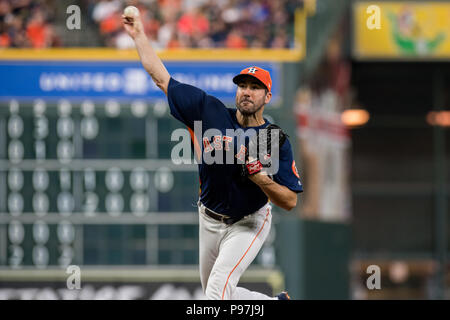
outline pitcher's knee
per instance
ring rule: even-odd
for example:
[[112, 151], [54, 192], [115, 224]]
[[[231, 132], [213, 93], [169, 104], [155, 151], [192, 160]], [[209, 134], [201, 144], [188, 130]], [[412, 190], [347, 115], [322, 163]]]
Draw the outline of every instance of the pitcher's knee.
[[227, 278], [217, 273], [213, 273], [208, 280], [205, 292], [206, 297], [210, 300], [229, 300], [231, 296], [232, 288], [233, 286], [231, 282], [227, 281]]
[[206, 290], [204, 292], [208, 300], [231, 300], [235, 287], [232, 283], [224, 281], [217, 281], [215, 286], [214, 284], [213, 286], [214, 281], [209, 280]]

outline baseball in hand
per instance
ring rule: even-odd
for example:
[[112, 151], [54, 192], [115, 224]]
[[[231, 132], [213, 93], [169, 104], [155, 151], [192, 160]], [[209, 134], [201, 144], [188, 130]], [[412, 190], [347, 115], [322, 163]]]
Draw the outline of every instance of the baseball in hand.
[[127, 6], [124, 10], [124, 15], [128, 18], [133, 18], [139, 16], [139, 9], [134, 6]]

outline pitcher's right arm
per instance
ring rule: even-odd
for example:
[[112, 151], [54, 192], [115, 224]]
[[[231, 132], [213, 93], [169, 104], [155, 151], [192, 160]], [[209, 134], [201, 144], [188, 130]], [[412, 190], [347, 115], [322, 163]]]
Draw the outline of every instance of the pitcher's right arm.
[[142, 22], [140, 15], [132, 17], [127, 17], [123, 14], [122, 16], [124, 27], [127, 32], [134, 41], [142, 64], [144, 68], [149, 74], [157, 86], [167, 95], [168, 87], [170, 76], [165, 66], [152, 47], [149, 40], [145, 34]]

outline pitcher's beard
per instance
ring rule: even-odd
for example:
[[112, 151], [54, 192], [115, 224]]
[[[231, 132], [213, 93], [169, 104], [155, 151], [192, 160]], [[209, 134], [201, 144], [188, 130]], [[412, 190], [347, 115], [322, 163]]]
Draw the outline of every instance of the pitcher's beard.
[[237, 109], [239, 110], [243, 117], [243, 126], [246, 127], [247, 127], [250, 119], [252, 118], [256, 120], [256, 114], [263, 106], [263, 104], [255, 110], [253, 111], [248, 111], [243, 109], [245, 108], [241, 108], [239, 104], [236, 104]]

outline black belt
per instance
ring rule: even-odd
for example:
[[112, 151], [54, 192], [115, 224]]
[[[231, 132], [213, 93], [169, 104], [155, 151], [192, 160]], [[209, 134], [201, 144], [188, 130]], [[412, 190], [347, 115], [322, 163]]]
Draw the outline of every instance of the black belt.
[[205, 207], [204, 206], [205, 211], [204, 209], [205, 214], [212, 218], [216, 220], [224, 223], [228, 225], [234, 224], [236, 222], [242, 219], [242, 217], [238, 218], [229, 217], [224, 215], [218, 214], [212, 211]]

